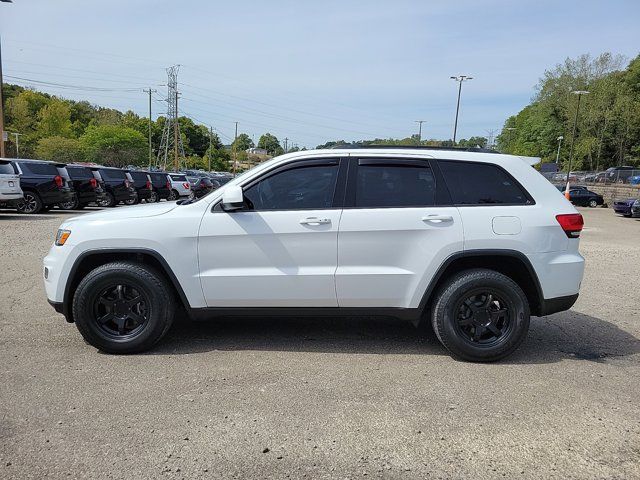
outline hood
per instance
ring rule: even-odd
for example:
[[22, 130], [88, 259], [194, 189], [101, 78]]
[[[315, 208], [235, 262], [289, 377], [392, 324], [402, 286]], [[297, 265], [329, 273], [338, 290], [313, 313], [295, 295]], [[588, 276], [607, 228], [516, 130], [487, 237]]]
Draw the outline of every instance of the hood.
[[622, 204], [632, 204], [634, 203], [636, 199], [634, 198], [630, 198], [628, 199], [619, 199], [615, 200], [615, 203]]
[[85, 214], [81, 216], [69, 218], [66, 222], [106, 220], [111, 221], [121, 219], [142, 218], [158, 216], [169, 212], [177, 207], [176, 202], [162, 202], [157, 203], [132, 206], [118, 207]]

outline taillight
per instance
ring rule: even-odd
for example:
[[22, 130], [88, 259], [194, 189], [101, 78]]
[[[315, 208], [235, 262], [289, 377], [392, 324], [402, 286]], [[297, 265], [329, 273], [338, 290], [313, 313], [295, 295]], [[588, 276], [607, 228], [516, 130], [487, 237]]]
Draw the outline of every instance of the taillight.
[[150, 181], [148, 179], [146, 183], [146, 188], [150, 190], [152, 189], [152, 186]]
[[60, 175], [56, 175], [54, 178], [55, 183], [58, 188], [62, 188], [63, 186], [63, 179]]
[[91, 178], [93, 179], [90, 179], [90, 184], [93, 189], [97, 188], [97, 180], [95, 178]]
[[130, 187], [130, 183], [129, 180], [125, 179], [124, 182], [125, 187], [129, 188]]
[[166, 188], [170, 190], [171, 190], [171, 184], [168, 179], [166, 183]]
[[584, 225], [584, 221], [582, 215], [578, 213], [573, 214], [566, 214], [556, 215], [556, 219], [566, 234], [570, 238], [577, 238], [579, 237]]
[[186, 189], [190, 189], [190, 185], [187, 181], [186, 183], [183, 183], [183, 187]]

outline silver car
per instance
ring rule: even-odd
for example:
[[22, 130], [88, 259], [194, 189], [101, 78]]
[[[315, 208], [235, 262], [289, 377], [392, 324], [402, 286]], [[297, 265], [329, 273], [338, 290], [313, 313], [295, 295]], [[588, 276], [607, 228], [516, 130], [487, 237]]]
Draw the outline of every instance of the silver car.
[[13, 166], [8, 160], [0, 159], [0, 203], [8, 202], [12, 202], [23, 198], [23, 192], [20, 186], [20, 180], [19, 176], [15, 171]]
[[190, 197], [192, 193], [190, 184], [185, 174], [173, 173], [169, 173], [167, 174], [171, 184], [171, 192], [170, 196], [167, 200], [177, 200], [181, 197]]

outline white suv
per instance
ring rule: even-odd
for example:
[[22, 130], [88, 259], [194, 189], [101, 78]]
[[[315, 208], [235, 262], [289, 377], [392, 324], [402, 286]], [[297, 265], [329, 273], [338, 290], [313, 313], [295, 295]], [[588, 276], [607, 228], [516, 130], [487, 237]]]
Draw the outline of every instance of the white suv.
[[151, 348], [169, 329], [176, 309], [183, 306], [194, 320], [224, 315], [388, 315], [413, 321], [430, 320], [441, 343], [459, 358], [476, 361], [495, 361], [513, 352], [527, 335], [530, 315], [542, 316], [570, 308], [577, 298], [585, 262], [578, 249], [583, 216], [525, 159], [515, 156], [445, 149], [395, 148], [363, 148], [308, 151], [284, 155], [259, 165], [201, 199], [151, 205], [87, 214], [64, 221], [43, 266], [48, 301], [78, 328], [88, 343], [110, 353], [137, 352]]

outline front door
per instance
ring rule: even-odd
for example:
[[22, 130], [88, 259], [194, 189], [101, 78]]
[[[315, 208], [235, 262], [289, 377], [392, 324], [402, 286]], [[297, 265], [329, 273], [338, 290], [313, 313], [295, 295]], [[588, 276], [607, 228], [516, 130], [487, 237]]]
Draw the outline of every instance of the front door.
[[337, 235], [342, 209], [334, 202], [340, 167], [340, 159], [315, 159], [295, 162], [267, 173], [243, 186], [246, 208], [235, 212], [213, 211], [206, 214], [201, 225], [198, 250], [201, 281], [207, 305], [213, 307], [337, 307], [334, 277], [337, 263]]

